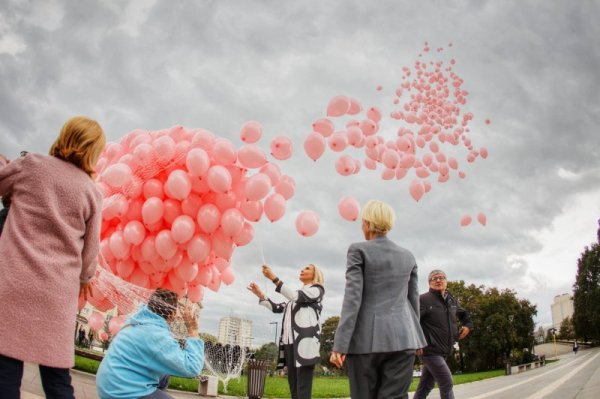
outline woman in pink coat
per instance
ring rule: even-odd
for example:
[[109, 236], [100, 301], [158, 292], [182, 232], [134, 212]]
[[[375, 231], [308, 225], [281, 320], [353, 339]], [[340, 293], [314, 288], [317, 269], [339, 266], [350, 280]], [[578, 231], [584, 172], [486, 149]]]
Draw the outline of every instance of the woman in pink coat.
[[12, 202], [0, 241], [0, 302], [2, 309], [0, 324], [0, 398], [19, 398], [24, 361], [39, 364], [42, 383], [47, 398], [74, 398], [69, 370], [74, 364], [74, 339], [78, 294], [88, 294], [90, 279], [94, 276], [99, 248], [102, 197], [92, 178], [96, 162], [105, 144], [105, 136], [98, 123], [85, 117], [74, 117], [64, 125], [48, 156], [31, 154], [7, 163], [0, 158], [0, 197], [12, 193]]

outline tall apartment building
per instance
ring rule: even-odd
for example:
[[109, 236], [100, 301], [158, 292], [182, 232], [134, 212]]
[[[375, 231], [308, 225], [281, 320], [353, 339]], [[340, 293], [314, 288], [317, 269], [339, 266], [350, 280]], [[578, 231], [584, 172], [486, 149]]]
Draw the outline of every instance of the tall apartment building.
[[565, 294], [554, 296], [554, 302], [551, 306], [553, 328], [559, 329], [561, 324], [564, 319], [568, 317], [572, 317], [574, 312], [574, 308], [573, 297], [569, 294]]
[[238, 345], [244, 347], [251, 347], [252, 331], [252, 321], [250, 320], [239, 317], [231, 316], [220, 318], [219, 327], [218, 341], [222, 344]]

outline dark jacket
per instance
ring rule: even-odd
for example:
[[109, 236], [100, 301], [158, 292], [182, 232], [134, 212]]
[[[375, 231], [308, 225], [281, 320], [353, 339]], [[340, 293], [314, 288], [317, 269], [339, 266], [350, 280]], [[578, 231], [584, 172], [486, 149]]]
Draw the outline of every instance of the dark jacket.
[[459, 331], [457, 317], [461, 324], [473, 331], [473, 325], [468, 314], [463, 308], [459, 306], [456, 300], [448, 290], [445, 299], [439, 291], [431, 289], [428, 292], [420, 295], [420, 323], [427, 341], [427, 346], [424, 350], [424, 355], [431, 354], [447, 356], [452, 353], [454, 342], [458, 340]]

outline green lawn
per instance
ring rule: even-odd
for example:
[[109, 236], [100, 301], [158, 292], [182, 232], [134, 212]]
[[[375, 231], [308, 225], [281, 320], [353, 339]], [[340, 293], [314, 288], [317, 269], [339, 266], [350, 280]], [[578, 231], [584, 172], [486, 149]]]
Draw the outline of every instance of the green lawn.
[[[318, 398], [329, 398], [350, 397], [348, 381], [346, 377], [315, 377], [313, 384], [313, 395]], [[288, 385], [287, 381], [287, 377], [267, 377], [265, 388], [265, 398], [290, 398]], [[455, 385], [472, 382], [504, 375], [504, 370], [499, 370], [453, 375]], [[194, 379], [172, 377], [170, 381], [170, 388], [179, 390], [197, 392], [198, 381]], [[234, 396], [246, 396], [246, 377], [242, 376], [239, 380], [233, 380], [229, 381], [227, 394]], [[99, 362], [95, 360], [85, 358], [77, 355], [75, 369], [81, 370], [95, 374], [99, 366]], [[418, 383], [418, 379], [414, 379], [409, 390], [414, 391]], [[219, 394], [225, 394], [221, 382], [219, 385]]]

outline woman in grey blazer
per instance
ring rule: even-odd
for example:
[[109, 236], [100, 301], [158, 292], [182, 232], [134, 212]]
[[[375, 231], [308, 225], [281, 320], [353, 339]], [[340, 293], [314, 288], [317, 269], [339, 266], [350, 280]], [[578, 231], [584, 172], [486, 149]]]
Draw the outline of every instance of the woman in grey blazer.
[[391, 207], [381, 201], [371, 200], [364, 207], [362, 213], [362, 228], [366, 241], [350, 244], [347, 256], [346, 284], [340, 321], [336, 332], [330, 361], [338, 367], [346, 363], [350, 383], [351, 397], [355, 399], [383, 398], [387, 399], [408, 398], [408, 391], [412, 378], [415, 351], [426, 346], [426, 341], [419, 323], [419, 299], [416, 261], [411, 252], [397, 245], [386, 237], [393, 226], [395, 215]]
[[276, 285], [276, 291], [288, 299], [288, 302], [276, 303], [266, 297], [256, 283], [251, 283], [247, 288], [259, 298], [259, 304], [276, 313], [284, 313], [280, 338], [279, 347], [278, 370], [287, 365], [288, 373], [288, 381], [292, 399], [310, 399], [312, 394], [312, 382], [315, 365], [320, 362], [320, 327], [319, 320], [322, 308], [322, 301], [324, 294], [324, 281], [322, 272], [312, 263], [301, 270], [299, 278], [304, 285], [301, 289], [297, 290], [292, 289], [275, 275], [269, 266], [263, 264], [263, 274]]

